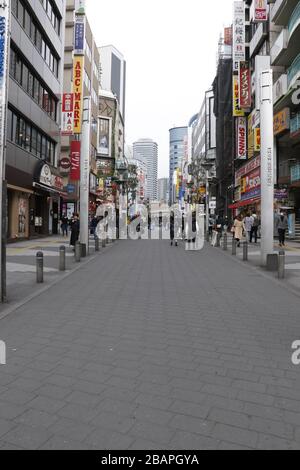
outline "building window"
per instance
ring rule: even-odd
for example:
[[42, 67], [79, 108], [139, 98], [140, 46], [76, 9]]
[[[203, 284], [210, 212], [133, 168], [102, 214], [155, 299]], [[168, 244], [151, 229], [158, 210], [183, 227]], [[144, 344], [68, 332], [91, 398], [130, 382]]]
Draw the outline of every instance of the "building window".
[[13, 0], [12, 8], [12, 12], [15, 16], [20, 24], [47, 64], [56, 77], [58, 76], [58, 60], [55, 52], [52, 48], [50, 44], [48, 44], [48, 40], [33, 17], [32, 13], [23, 2], [23, 0]]
[[33, 68], [28, 64], [26, 64], [24, 60], [14, 48], [11, 48], [10, 61], [10, 76], [16, 80], [19, 84], [36, 102], [55, 122], [57, 118], [57, 99], [52, 93], [48, 91], [39, 78]]
[[53, 166], [55, 162], [56, 143], [37, 128], [31, 123], [15, 112], [12, 109], [8, 108], [7, 131], [7, 139], [21, 147], [28, 152], [29, 152], [36, 156], [45, 160]]

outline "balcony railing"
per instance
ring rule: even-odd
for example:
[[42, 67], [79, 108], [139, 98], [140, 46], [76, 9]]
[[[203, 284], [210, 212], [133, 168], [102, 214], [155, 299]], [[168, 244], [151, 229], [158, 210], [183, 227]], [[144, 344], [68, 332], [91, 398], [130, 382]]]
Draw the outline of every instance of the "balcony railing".
[[298, 54], [298, 55], [288, 70], [287, 74], [288, 78], [288, 87], [290, 88], [292, 84], [296, 81], [296, 79], [300, 77], [300, 54]]
[[293, 33], [296, 27], [300, 22], [300, 3], [299, 1], [293, 12], [289, 21], [288, 26], [289, 35], [290, 37]]

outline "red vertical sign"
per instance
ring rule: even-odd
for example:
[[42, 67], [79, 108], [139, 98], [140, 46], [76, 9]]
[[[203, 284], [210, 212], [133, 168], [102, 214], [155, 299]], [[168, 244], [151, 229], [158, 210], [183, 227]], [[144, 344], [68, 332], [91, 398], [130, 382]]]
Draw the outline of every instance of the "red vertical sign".
[[240, 62], [239, 76], [240, 86], [239, 88], [240, 92], [240, 100], [239, 107], [242, 109], [250, 109], [251, 107], [252, 102], [251, 97], [251, 78], [250, 67], [248, 62]]
[[80, 158], [81, 142], [79, 141], [72, 141], [71, 144], [71, 150], [70, 148], [71, 156], [71, 161], [70, 180], [73, 181], [79, 181], [80, 179]]

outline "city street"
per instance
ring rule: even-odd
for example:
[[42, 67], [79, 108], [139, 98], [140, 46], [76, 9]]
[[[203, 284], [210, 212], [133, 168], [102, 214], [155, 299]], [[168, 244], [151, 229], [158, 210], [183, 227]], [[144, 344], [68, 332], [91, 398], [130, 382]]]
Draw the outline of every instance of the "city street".
[[0, 321], [0, 338], [7, 345], [7, 365], [0, 367], [0, 449], [171, 449], [300, 449], [300, 367], [292, 364], [292, 343], [300, 338], [299, 318], [300, 297], [289, 290], [284, 280], [281, 286], [277, 280], [217, 249], [209, 246], [198, 252], [186, 252], [182, 243], [172, 249], [167, 241], [138, 241], [117, 242], [63, 279]]

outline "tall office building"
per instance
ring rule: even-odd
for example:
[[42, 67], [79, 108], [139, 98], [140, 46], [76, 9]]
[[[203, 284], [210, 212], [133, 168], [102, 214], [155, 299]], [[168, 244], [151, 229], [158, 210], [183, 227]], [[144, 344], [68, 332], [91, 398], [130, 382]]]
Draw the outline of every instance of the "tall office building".
[[167, 204], [169, 201], [169, 179], [167, 178], [160, 178], [158, 181], [158, 199], [159, 201]]
[[156, 201], [158, 198], [158, 144], [151, 139], [141, 139], [133, 144], [133, 159], [140, 160], [146, 164], [147, 168], [147, 183], [146, 198], [150, 201]]
[[169, 173], [169, 201], [171, 205], [174, 201], [173, 192], [173, 188], [174, 174], [177, 169], [181, 169], [182, 161], [184, 157], [185, 153], [185, 144], [187, 140], [188, 136], [188, 127], [176, 127], [178, 128], [173, 128], [169, 130], [170, 136], [170, 150]]
[[65, 2], [61, 0], [48, 0], [47, 2], [39, 0], [12, 0], [11, 5], [11, 28], [9, 84], [7, 122], [6, 178], [8, 185], [7, 217], [8, 221], [8, 240], [24, 239], [58, 232], [58, 227], [60, 202], [63, 186], [58, 167], [60, 156], [60, 98], [62, 94], [63, 78]]
[[110, 91], [117, 96], [123, 120], [125, 120], [125, 109], [126, 87], [126, 62], [121, 52], [111, 45], [107, 45], [99, 48], [100, 56], [100, 60], [101, 88], [105, 90]]

